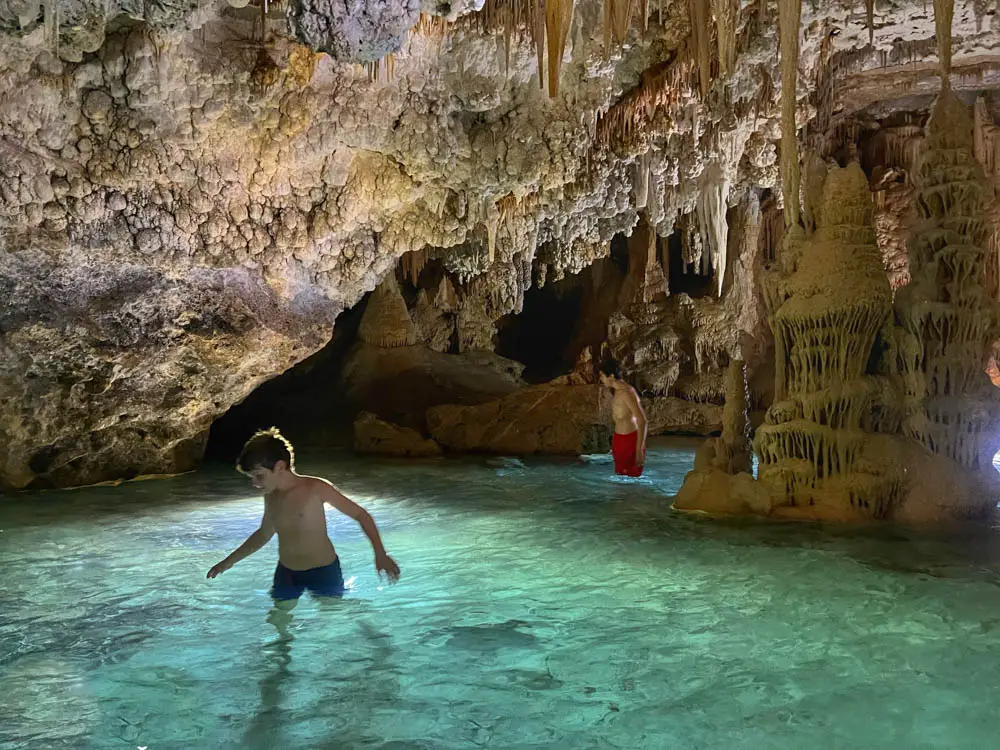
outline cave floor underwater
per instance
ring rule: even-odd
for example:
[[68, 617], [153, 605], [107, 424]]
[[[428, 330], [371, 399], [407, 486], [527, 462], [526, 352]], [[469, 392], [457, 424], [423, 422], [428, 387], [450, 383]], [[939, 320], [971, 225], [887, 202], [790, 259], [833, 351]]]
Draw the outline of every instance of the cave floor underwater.
[[294, 612], [288, 638], [280, 638], [268, 621], [275, 542], [213, 582], [204, 572], [256, 528], [262, 504], [244, 479], [222, 465], [166, 480], [17, 496], [0, 503], [0, 559], [5, 579], [0, 595], [0, 746], [7, 748], [378, 748], [612, 748], [993, 747], [1000, 722], [993, 704], [1000, 672], [1000, 531], [986, 524], [943, 534], [883, 527], [865, 529], [749, 520], [720, 521], [670, 511], [667, 502], [692, 464], [695, 442], [655, 441], [642, 480], [615, 479], [608, 455], [575, 460], [462, 458], [411, 462], [357, 459], [348, 453], [301, 452], [300, 470], [328, 476], [371, 511], [403, 573], [398, 586], [383, 586], [375, 575], [369, 545], [353, 522], [330, 511], [330, 528], [351, 587], [345, 600], [325, 604], [305, 599]]

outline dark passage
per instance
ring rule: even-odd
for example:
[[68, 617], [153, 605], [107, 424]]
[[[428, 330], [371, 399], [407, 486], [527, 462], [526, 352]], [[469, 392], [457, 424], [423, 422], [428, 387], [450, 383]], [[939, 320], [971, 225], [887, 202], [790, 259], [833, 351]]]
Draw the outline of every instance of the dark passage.
[[572, 277], [540, 288], [533, 287], [525, 293], [523, 312], [515, 316], [510, 316], [502, 322], [497, 339], [497, 352], [503, 356], [525, 364], [524, 379], [530, 382], [544, 382], [572, 370], [575, 355], [569, 349], [581, 317], [584, 291], [578, 278]]
[[681, 232], [674, 232], [666, 241], [668, 245], [669, 268], [668, 273], [670, 294], [686, 294], [692, 298], [696, 298], [710, 296], [713, 292], [713, 274], [710, 266], [707, 276], [700, 273], [700, 267], [696, 265], [688, 266], [686, 274], [684, 266]]
[[276, 426], [296, 444], [321, 441], [325, 444], [345, 444], [349, 440], [351, 423], [343, 407], [338, 384], [342, 362], [356, 340], [358, 327], [368, 298], [368, 294], [360, 302], [337, 318], [331, 341], [322, 349], [282, 374], [260, 385], [242, 402], [237, 404], [213, 423], [205, 455], [208, 460], [233, 461], [244, 443], [256, 430]]

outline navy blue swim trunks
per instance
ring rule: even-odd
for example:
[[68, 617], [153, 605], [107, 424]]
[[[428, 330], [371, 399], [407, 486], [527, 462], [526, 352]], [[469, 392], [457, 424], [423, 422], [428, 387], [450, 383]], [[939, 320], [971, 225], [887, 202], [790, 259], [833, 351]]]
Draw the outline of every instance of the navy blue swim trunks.
[[277, 601], [298, 599], [306, 589], [316, 596], [335, 597], [343, 597], [345, 589], [344, 581], [338, 556], [330, 565], [306, 570], [293, 570], [286, 567], [279, 562], [275, 570], [271, 595]]

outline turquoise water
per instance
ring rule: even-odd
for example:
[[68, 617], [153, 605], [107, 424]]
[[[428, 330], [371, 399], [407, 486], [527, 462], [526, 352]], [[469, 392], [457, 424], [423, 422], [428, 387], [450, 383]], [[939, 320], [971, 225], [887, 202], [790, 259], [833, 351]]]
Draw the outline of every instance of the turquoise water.
[[671, 513], [664, 504], [692, 462], [694, 444], [656, 445], [643, 481], [616, 481], [607, 458], [579, 461], [438, 460], [418, 463], [359, 461], [348, 455], [302, 456], [300, 470], [328, 475], [372, 512], [403, 575], [394, 588], [379, 584], [367, 542], [352, 522], [329, 511], [332, 532], [353, 589], [346, 600], [325, 605], [306, 599], [295, 611], [290, 640], [281, 640], [268, 622], [268, 586], [277, 553], [274, 542], [213, 582], [204, 573], [255, 529], [262, 505], [243, 479], [223, 466], [169, 480], [28, 496], [0, 503], [0, 686], [0, 746], [7, 748], [811, 748], [980, 748], [996, 746], [1000, 676], [1000, 535], [986, 527], [949, 536], [754, 522], [719, 522]]

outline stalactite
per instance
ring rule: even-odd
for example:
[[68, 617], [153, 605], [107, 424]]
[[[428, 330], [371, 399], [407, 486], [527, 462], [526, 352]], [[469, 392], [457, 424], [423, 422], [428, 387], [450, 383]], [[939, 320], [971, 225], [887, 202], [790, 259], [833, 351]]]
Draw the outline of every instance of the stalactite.
[[500, 217], [500, 212], [495, 202], [489, 198], [484, 198], [482, 210], [483, 221], [487, 230], [488, 258], [490, 265], [495, 261], [495, 256], [497, 233]]
[[425, 13], [421, 13], [417, 24], [413, 27], [412, 32], [420, 34], [428, 37], [440, 39], [447, 35], [450, 25], [444, 18]]
[[409, 281], [412, 286], [417, 287], [421, 272], [428, 262], [428, 253], [426, 249], [422, 249], [405, 253], [400, 260], [400, 270], [404, 278]]
[[799, 191], [799, 162], [796, 125], [797, 85], [801, 0], [779, 0], [780, 63], [782, 79], [781, 144], [780, 165], [786, 227], [799, 224], [800, 213], [798, 201]]
[[711, 36], [709, 22], [708, 4], [709, 0], [689, 0], [689, 16], [690, 20], [692, 45], [696, 52], [698, 64], [700, 87], [702, 98], [707, 96], [711, 83]]
[[708, 251], [702, 258], [703, 267], [710, 262], [715, 274], [716, 297], [721, 297], [727, 259], [728, 232], [727, 213], [730, 182], [718, 166], [706, 171], [703, 177], [702, 188], [698, 194], [697, 215], [702, 238], [702, 245]]
[[549, 95], [553, 98], [558, 96], [561, 66], [572, 24], [575, 0], [545, 0], [545, 11], [546, 41], [548, 47], [548, 75]]
[[976, 31], [981, 33], [983, 20], [988, 13], [989, 0], [973, 0], [973, 11], [976, 22]]
[[952, 27], [954, 8], [954, 0], [935, 0], [933, 1], [940, 71], [943, 82], [946, 84], [951, 71], [952, 63]]
[[866, 12], [866, 21], [869, 32], [869, 43], [873, 45], [874, 39], [874, 0], [865, 0]]
[[727, 78], [734, 72], [736, 57], [736, 38], [739, 9], [739, 0], [711, 0], [713, 13], [715, 17], [720, 73], [723, 78]]
[[504, 35], [505, 57], [509, 62], [511, 45], [516, 41], [526, 40], [534, 47], [537, 63], [539, 87], [544, 89], [546, 82], [546, 42], [548, 42], [548, 72], [549, 92], [554, 98], [558, 93], [558, 79], [572, 21], [575, 0], [486, 0], [480, 11], [462, 16], [454, 23], [447, 27], [448, 31], [469, 32], [487, 34], [500, 32]]
[[693, 80], [697, 65], [690, 43], [678, 50], [674, 58], [644, 72], [641, 83], [600, 116], [597, 122], [595, 139], [598, 145], [605, 148], [615, 146], [641, 147], [653, 139], [659, 131], [671, 127], [672, 122], [682, 117], [692, 98], [698, 96]]
[[543, 12], [543, 4], [544, 0], [530, 0], [534, 15], [532, 25], [532, 31], [536, 52], [539, 88], [544, 89], [544, 83], [545, 79], [544, 70], [545, 44], [545, 35], [544, 30], [545, 20], [545, 16]]
[[362, 66], [371, 82], [389, 82], [394, 79], [395, 65], [395, 55], [392, 53], [387, 53], [383, 59], [363, 63]]
[[645, 209], [648, 205], [650, 174], [650, 170], [651, 152], [646, 151], [635, 163], [634, 192], [635, 198], [634, 205], [637, 210]]
[[605, 52], [610, 51], [612, 42], [621, 45], [627, 40], [628, 32], [635, 7], [635, 0], [603, 0], [604, 20], [604, 36]]
[[680, 227], [682, 247], [682, 273], [688, 273], [688, 267], [692, 265], [702, 266], [704, 250], [702, 236], [696, 216], [689, 214], [682, 219]]
[[44, 0], [44, 27], [45, 39], [50, 51], [55, 55], [58, 55], [60, 34], [59, 0]]

